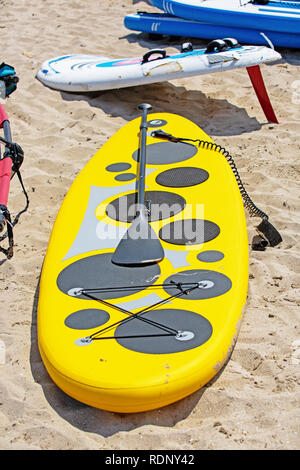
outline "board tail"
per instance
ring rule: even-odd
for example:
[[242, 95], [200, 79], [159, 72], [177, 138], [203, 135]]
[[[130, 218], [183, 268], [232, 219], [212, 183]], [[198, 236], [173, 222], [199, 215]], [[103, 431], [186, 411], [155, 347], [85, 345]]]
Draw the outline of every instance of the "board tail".
[[256, 94], [266, 117], [268, 120], [270, 122], [278, 124], [279, 123], [276, 116], [269, 97], [266, 89], [261, 71], [259, 65], [248, 67], [247, 68], [248, 73]]

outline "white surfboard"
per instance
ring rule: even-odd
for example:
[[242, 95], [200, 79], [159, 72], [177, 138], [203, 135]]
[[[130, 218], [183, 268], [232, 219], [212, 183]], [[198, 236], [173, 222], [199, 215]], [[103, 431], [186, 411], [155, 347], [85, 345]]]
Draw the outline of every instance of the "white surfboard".
[[202, 75], [245, 67], [250, 67], [279, 60], [282, 56], [272, 49], [264, 46], [241, 46], [233, 41], [216, 40], [208, 49], [193, 50], [187, 47], [180, 53], [168, 56], [164, 49], [154, 49], [147, 52], [142, 58], [112, 59], [105, 57], [93, 55], [70, 54], [45, 61], [38, 72], [37, 77], [43, 84], [54, 89], [72, 92], [88, 92], [120, 88], [147, 84], [198, 75]]

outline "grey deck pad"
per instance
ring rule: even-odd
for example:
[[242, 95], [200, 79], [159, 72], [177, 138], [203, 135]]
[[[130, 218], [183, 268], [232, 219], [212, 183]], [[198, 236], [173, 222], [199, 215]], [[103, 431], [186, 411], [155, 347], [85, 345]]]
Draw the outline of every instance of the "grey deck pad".
[[[185, 199], [176, 193], [164, 191], [145, 191], [145, 201], [150, 201], [150, 208], [151, 210], [149, 220], [152, 221], [168, 218], [180, 212], [184, 209], [186, 203]], [[120, 197], [111, 202], [106, 208], [106, 212], [108, 216], [115, 220], [131, 223], [136, 215], [137, 191]]]
[[90, 329], [98, 327], [105, 324], [109, 320], [110, 316], [106, 311], [98, 309], [83, 309], [85, 310], [80, 310], [73, 313], [68, 316], [65, 320], [65, 325], [69, 327], [69, 328], [82, 330], [83, 329]]
[[132, 173], [123, 173], [116, 175], [115, 178], [116, 181], [130, 181], [136, 179], [136, 174]]
[[[138, 267], [123, 267], [115, 265], [111, 261], [112, 253], [106, 253], [83, 258], [73, 263], [62, 270], [57, 279], [58, 288], [63, 292], [67, 294], [71, 289], [80, 288], [84, 289], [112, 287], [147, 285], [151, 286], [156, 280], [160, 273], [160, 269], [158, 264]], [[128, 289], [127, 291], [97, 292], [90, 293], [92, 296], [99, 299], [111, 299], [124, 297], [140, 291], [138, 290], [132, 290]], [[80, 295], [76, 298], [87, 299], [85, 295]]]
[[[212, 326], [210, 322], [201, 315], [187, 310], [169, 309], [163, 309], [147, 312], [141, 316], [177, 330], [188, 331], [194, 334], [191, 340], [181, 341], [172, 336], [148, 337], [138, 337], [138, 335], [151, 335], [164, 334], [165, 332], [154, 326], [137, 319], [133, 319], [117, 327], [115, 335], [117, 342], [124, 347], [133, 351], [150, 354], [165, 354], [176, 353], [192, 349], [204, 344], [210, 337], [212, 333]], [[136, 336], [133, 338], [117, 338], [119, 336]]]
[[131, 164], [130, 164], [126, 162], [120, 162], [112, 164], [111, 164], [106, 167], [106, 170], [110, 172], [118, 172], [127, 171], [130, 167], [131, 169]]
[[207, 220], [197, 219], [187, 219], [173, 222], [169, 224], [164, 225], [161, 229], [159, 233], [159, 237], [163, 240], [169, 243], [177, 245], [190, 245], [201, 244], [209, 241], [217, 237], [220, 233], [220, 229], [218, 225], [213, 222]]
[[[212, 270], [185, 270], [170, 276], [166, 279], [164, 284], [169, 284], [170, 282], [181, 283], [201, 283], [202, 287], [195, 289], [188, 294], [181, 297], [184, 300], [197, 300], [213, 298], [224, 294], [230, 290], [232, 286], [231, 280], [223, 274]], [[164, 287], [164, 290], [170, 295], [174, 295], [174, 288]], [[184, 285], [184, 289], [188, 288]]]
[[[169, 142], [158, 142], [156, 143], [147, 145], [147, 149], [146, 160], [147, 164], [160, 165], [176, 163], [184, 161], [189, 159], [196, 155], [198, 151], [197, 147], [193, 145], [187, 143], [177, 142], [179, 143]], [[135, 161], [139, 161], [139, 150], [136, 150], [132, 156]]]
[[188, 187], [200, 184], [206, 181], [209, 176], [208, 172], [202, 169], [195, 167], [181, 167], [177, 168], [173, 168], [165, 171], [159, 174], [156, 178], [156, 182], [161, 185], [167, 187], [177, 187], [179, 188], [184, 187]]
[[224, 258], [224, 254], [222, 252], [214, 250], [207, 250], [209, 251], [204, 251], [198, 254], [197, 257], [200, 261], [209, 263], [212, 262], [217, 262], [223, 259]]

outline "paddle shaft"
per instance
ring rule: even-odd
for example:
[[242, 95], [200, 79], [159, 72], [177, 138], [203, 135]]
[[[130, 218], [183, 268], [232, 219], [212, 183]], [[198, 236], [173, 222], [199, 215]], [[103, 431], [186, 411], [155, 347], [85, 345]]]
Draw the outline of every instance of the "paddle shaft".
[[147, 110], [152, 109], [152, 105], [144, 103], [137, 107], [142, 110], [142, 118], [140, 128], [140, 140], [138, 174], [138, 189], [137, 214], [127, 231], [119, 243], [112, 257], [112, 262], [118, 265], [141, 265], [160, 262], [164, 257], [164, 251], [160, 241], [149, 223], [148, 211], [146, 214], [144, 203], [145, 203], [145, 198], [146, 149], [147, 127]]
[[146, 159], [146, 149], [147, 131], [148, 127], [147, 122], [147, 113], [148, 109], [151, 109], [151, 105], [147, 104], [141, 104], [138, 109], [142, 109], [142, 119], [140, 127], [140, 135], [139, 168], [138, 193], [138, 211], [140, 214], [144, 213], [145, 193], [145, 181]]

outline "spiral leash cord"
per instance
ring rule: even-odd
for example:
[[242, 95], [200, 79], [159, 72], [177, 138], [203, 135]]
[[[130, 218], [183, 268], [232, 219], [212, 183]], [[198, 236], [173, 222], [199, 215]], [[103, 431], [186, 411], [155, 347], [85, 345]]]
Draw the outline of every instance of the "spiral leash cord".
[[249, 195], [245, 188], [240, 176], [236, 165], [233, 158], [230, 154], [225, 148], [218, 144], [211, 142], [199, 140], [199, 147], [201, 146], [207, 149], [221, 153], [225, 157], [229, 164], [232, 170], [238, 185], [241, 195], [243, 199], [244, 205], [248, 212], [251, 217], [258, 217], [268, 220], [269, 218], [265, 212], [258, 208]]
[[197, 143], [199, 148], [201, 147], [213, 151], [217, 152], [224, 156], [229, 164], [234, 175], [245, 207], [251, 217], [258, 217], [262, 219], [262, 221], [256, 228], [259, 235], [253, 238], [252, 245], [253, 250], [258, 251], [264, 251], [268, 244], [273, 247], [282, 242], [282, 238], [277, 230], [269, 221], [269, 217], [265, 212], [258, 208], [249, 195], [242, 181], [233, 158], [229, 152], [222, 146], [213, 142], [196, 139], [181, 138], [175, 137], [160, 129], [152, 131], [151, 136], [174, 142], [192, 142]]

